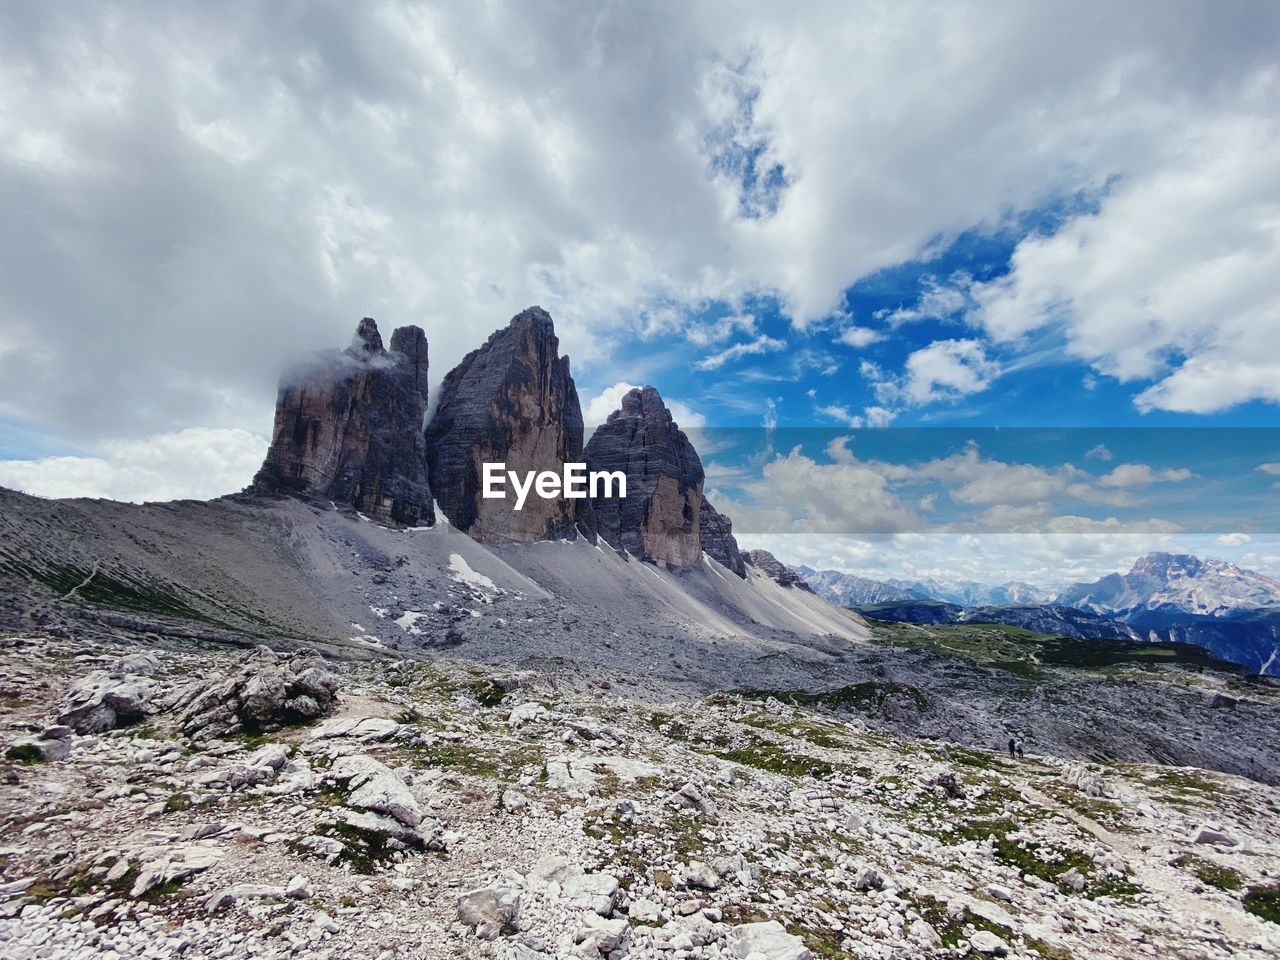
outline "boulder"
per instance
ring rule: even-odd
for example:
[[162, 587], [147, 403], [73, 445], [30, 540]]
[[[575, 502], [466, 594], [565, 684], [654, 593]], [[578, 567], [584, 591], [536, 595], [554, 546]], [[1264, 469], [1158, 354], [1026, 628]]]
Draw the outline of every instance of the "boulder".
[[1107, 785], [1103, 774], [1082, 764], [1067, 764], [1059, 776], [1088, 797], [1108, 797]]
[[483, 498], [483, 463], [502, 463], [520, 475], [548, 470], [560, 474], [566, 462], [583, 462], [583, 422], [577, 390], [569, 369], [569, 359], [558, 355], [558, 342], [551, 317], [539, 307], [531, 307], [514, 317], [506, 327], [494, 333], [484, 345], [468, 354], [445, 378], [440, 387], [438, 406], [426, 433], [426, 449], [436, 501], [451, 525], [482, 541], [498, 543], [556, 539], [573, 535], [579, 523], [590, 529], [589, 499], [542, 498], [532, 491], [518, 512], [508, 483], [506, 498]]
[[703, 548], [700, 532], [702, 511], [704, 474], [700, 459], [683, 431], [677, 426], [657, 390], [649, 386], [633, 389], [623, 396], [621, 404], [595, 432], [585, 450], [589, 471], [623, 472], [627, 481], [625, 498], [599, 498], [592, 503], [598, 534], [616, 549], [623, 550], [640, 559], [654, 561], [678, 569], [689, 569], [700, 563]]
[[1005, 956], [1008, 952], [1008, 945], [997, 935], [989, 931], [978, 931], [969, 938], [969, 944], [973, 951], [980, 954], [991, 956]]
[[234, 884], [215, 893], [206, 899], [205, 903], [206, 909], [211, 913], [244, 900], [257, 899], [283, 899], [286, 894], [285, 888], [275, 885], [248, 883]]
[[197, 740], [218, 738], [242, 731], [270, 730], [287, 724], [310, 722], [336, 706], [340, 680], [327, 670], [319, 657], [301, 654], [285, 659], [266, 647], [258, 647], [221, 683], [216, 682], [186, 705], [183, 716], [183, 731]]
[[156, 694], [156, 685], [152, 680], [130, 673], [122, 660], [114, 671], [93, 671], [74, 683], [69, 690], [59, 715], [59, 723], [69, 726], [81, 734], [101, 733], [121, 725], [139, 722], [154, 711], [152, 702]]
[[1204, 825], [1195, 833], [1194, 842], [1198, 844], [1207, 844], [1229, 846], [1237, 846], [1237, 840], [1226, 832], [1214, 825]]
[[600, 954], [608, 954], [616, 948], [628, 929], [627, 921], [623, 919], [608, 919], [587, 916], [574, 934], [574, 942], [589, 950], [593, 949]]
[[598, 873], [588, 874], [581, 873], [565, 877], [561, 882], [563, 894], [572, 907], [584, 910], [590, 910], [603, 917], [609, 916], [614, 910], [619, 889], [619, 880], [610, 874]]
[[771, 920], [734, 926], [726, 932], [727, 955], [742, 960], [809, 960], [811, 953], [801, 938], [788, 933], [781, 923]]
[[709, 865], [701, 861], [695, 860], [689, 862], [684, 868], [683, 875], [686, 886], [709, 890], [717, 890], [721, 884], [721, 879], [718, 873]]
[[20, 738], [13, 743], [8, 752], [9, 757], [20, 758], [37, 755], [41, 761], [47, 762], [64, 760], [70, 753], [72, 746], [71, 736], [72, 732], [70, 727], [63, 725], [54, 725], [46, 728], [37, 735]]
[[401, 327], [392, 334], [390, 351], [385, 349], [375, 321], [362, 319], [349, 348], [317, 355], [284, 375], [279, 386], [271, 446], [250, 490], [262, 494], [288, 494], [346, 504], [375, 519], [411, 526], [434, 523], [422, 427], [427, 407], [428, 348], [424, 332], [416, 326]]
[[346, 802], [356, 808], [391, 817], [408, 827], [416, 827], [422, 822], [423, 814], [418, 802], [400, 776], [377, 760], [365, 755], [350, 755], [337, 758], [328, 773], [327, 779], [346, 782], [351, 791]]
[[477, 937], [483, 940], [495, 940], [501, 935], [515, 932], [520, 909], [520, 895], [517, 890], [504, 886], [491, 886], [465, 893], [459, 897], [457, 905], [459, 919], [465, 925], [474, 929]]

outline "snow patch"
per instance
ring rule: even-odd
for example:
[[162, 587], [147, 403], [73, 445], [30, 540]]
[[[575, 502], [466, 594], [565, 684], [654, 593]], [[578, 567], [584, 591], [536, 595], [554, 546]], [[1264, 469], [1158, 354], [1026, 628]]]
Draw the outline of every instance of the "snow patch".
[[458, 582], [487, 591], [497, 592], [498, 588], [492, 579], [473, 570], [467, 562], [460, 554], [455, 553], [450, 556], [449, 565], [454, 574], [453, 579]]
[[420, 635], [423, 631], [417, 627], [417, 621], [427, 616], [425, 613], [414, 611], [407, 611], [400, 617], [393, 621], [405, 632], [415, 635]]

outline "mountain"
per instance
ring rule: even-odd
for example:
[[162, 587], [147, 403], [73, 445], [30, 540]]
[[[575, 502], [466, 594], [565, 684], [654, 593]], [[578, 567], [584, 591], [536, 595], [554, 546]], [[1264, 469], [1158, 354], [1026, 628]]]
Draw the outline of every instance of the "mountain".
[[343, 350], [318, 354], [280, 378], [271, 447], [252, 485], [258, 493], [296, 495], [347, 504], [371, 517], [412, 526], [434, 522], [421, 427], [427, 407], [428, 348], [423, 330], [411, 325], [394, 331], [390, 351], [386, 350], [374, 319], [361, 319], [351, 345]]
[[958, 622], [965, 609], [960, 605], [939, 600], [909, 598], [905, 600], [863, 605], [853, 608], [859, 613], [875, 620], [887, 622], [927, 624], [952, 624]]
[[1078, 583], [1062, 591], [1056, 599], [1056, 603], [1114, 614], [1133, 615], [1141, 611], [1164, 611], [1211, 617], [1229, 616], [1241, 610], [1280, 606], [1280, 581], [1222, 560], [1205, 560], [1186, 554], [1152, 553], [1136, 561], [1127, 575], [1112, 574], [1088, 583]]
[[987, 599], [988, 604], [1010, 604], [1014, 605], [1045, 604], [1051, 602], [1054, 598], [1054, 592], [1022, 581], [1009, 581], [991, 589]]
[[748, 563], [776, 583], [787, 588], [794, 587], [809, 593], [814, 592], [808, 583], [791, 568], [777, 560], [775, 556], [767, 550], [755, 549], [747, 552], [745, 556]]
[[1021, 581], [1012, 581], [995, 586], [960, 578], [940, 578], [930, 577], [916, 580], [890, 579], [887, 584], [915, 596], [958, 604], [962, 606], [1008, 604], [1047, 603], [1053, 598], [1052, 592]]
[[1013, 604], [1018, 605], [1049, 603], [1053, 596], [1051, 591], [1020, 581], [1011, 581], [995, 587], [971, 580], [927, 578], [920, 580], [891, 579], [876, 580], [837, 570], [820, 570], [800, 565], [797, 570], [819, 594], [842, 606], [855, 607], [870, 604], [895, 603], [916, 600], [936, 600], [961, 606]]
[[542, 308], [532, 307], [513, 317], [506, 327], [495, 332], [482, 346], [468, 354], [443, 380], [436, 412], [426, 430], [426, 448], [435, 499], [452, 526], [484, 541], [500, 543], [558, 539], [573, 534], [580, 525], [590, 528], [589, 501], [529, 496], [520, 510], [513, 510], [511, 498], [485, 498], [482, 494], [482, 463], [503, 463], [522, 477], [531, 472], [561, 472], [565, 462], [583, 462], [583, 417], [568, 358], [560, 356], [552, 318]]
[[836, 570], [819, 570], [802, 565], [795, 568], [796, 573], [806, 581], [814, 591], [832, 602], [845, 607], [855, 607], [867, 604], [874, 604], [924, 599], [922, 595], [879, 581]]
[[958, 615], [957, 622], [993, 623], [1020, 627], [1037, 633], [1082, 639], [1142, 640], [1142, 633], [1129, 626], [1096, 613], [1065, 607], [1032, 604], [1028, 605], [984, 605], [965, 609]]

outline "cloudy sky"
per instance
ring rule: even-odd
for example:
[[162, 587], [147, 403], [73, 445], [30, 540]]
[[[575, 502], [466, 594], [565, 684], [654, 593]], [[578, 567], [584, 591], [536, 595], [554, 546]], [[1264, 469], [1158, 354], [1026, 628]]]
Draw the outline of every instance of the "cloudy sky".
[[[997, 575], [996, 566], [1113, 568], [1147, 546], [1194, 546], [1280, 573], [1280, 550], [1257, 506], [1280, 479], [1280, 443], [1267, 446], [1280, 395], [1280, 5], [1260, 3], [807, 3], [800, 12], [775, 3], [165, 3], [64, 4], [10, 0], [0, 17], [0, 483], [51, 496], [96, 495], [136, 500], [224, 494], [247, 483], [267, 442], [277, 372], [292, 354], [345, 342], [359, 317], [426, 328], [435, 379], [521, 307], [537, 302], [553, 313], [589, 416], [599, 420], [629, 383], [658, 385], [686, 427], [825, 430], [822, 443], [766, 446], [745, 460], [707, 447], [711, 490], [741, 511], [745, 538], [888, 573], [925, 561]], [[1186, 461], [1190, 441], [1065, 449], [1001, 450], [984, 430], [1110, 427], [1254, 430], [1229, 470], [1250, 480], [1241, 503], [1192, 520], [1177, 505], [1226, 483], [1225, 467]], [[844, 483], [864, 518], [824, 539], [786, 510], [786, 490]], [[945, 426], [948, 440], [885, 457], [866, 430]], [[953, 538], [976, 530], [982, 550]]]

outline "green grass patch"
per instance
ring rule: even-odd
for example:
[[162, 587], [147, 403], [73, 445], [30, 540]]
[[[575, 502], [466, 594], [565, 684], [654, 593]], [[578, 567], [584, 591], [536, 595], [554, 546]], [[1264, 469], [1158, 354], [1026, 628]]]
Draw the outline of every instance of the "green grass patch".
[[1251, 888], [1242, 899], [1243, 908], [1250, 913], [1274, 924], [1280, 924], [1280, 885]]
[[5, 755], [6, 759], [24, 765], [32, 765], [46, 762], [46, 758], [36, 746], [29, 744], [14, 744], [7, 749]]
[[719, 758], [772, 773], [794, 778], [809, 777], [821, 780], [830, 779], [836, 772], [836, 767], [823, 760], [791, 752], [779, 745], [758, 739], [748, 745], [702, 751]]
[[1202, 883], [1220, 890], [1231, 892], [1242, 890], [1244, 886], [1244, 876], [1234, 869], [1217, 864], [1191, 854], [1185, 854], [1176, 861], [1177, 866], [1190, 870]]
[[756, 689], [744, 689], [733, 692], [747, 699], [760, 700], [774, 699], [792, 706], [838, 710], [855, 710], [862, 713], [881, 715], [888, 699], [904, 699], [912, 701], [922, 712], [930, 707], [930, 700], [922, 690], [911, 685], [894, 682], [868, 681], [821, 692]]

